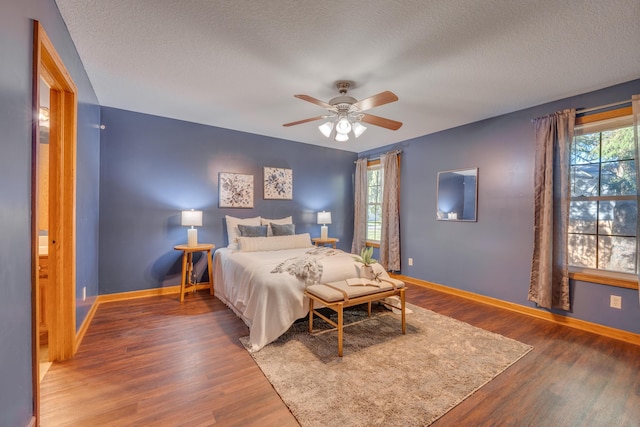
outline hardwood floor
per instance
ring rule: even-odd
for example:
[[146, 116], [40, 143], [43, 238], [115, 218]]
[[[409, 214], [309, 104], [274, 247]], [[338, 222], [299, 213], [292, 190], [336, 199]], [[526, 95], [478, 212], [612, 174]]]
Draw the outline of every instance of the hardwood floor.
[[[201, 291], [180, 305], [175, 295], [108, 303], [100, 306], [77, 354], [72, 360], [53, 364], [41, 385], [41, 426], [296, 426], [297, 422], [237, 338], [248, 334], [246, 326], [222, 302]], [[591, 334], [431, 290], [410, 285], [406, 301], [534, 346], [533, 351], [438, 420], [432, 426], [638, 426], [640, 418], [640, 347]]]

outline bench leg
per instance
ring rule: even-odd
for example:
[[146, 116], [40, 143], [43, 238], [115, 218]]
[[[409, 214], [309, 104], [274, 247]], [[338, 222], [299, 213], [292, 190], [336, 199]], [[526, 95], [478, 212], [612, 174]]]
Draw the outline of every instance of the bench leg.
[[313, 327], [313, 314], [314, 300], [311, 298], [309, 298], [309, 325], [308, 327], [309, 333], [312, 333]]
[[402, 334], [406, 334], [406, 326], [405, 305], [405, 290], [404, 288], [400, 290], [401, 310], [401, 316], [402, 322], [401, 320], [402, 326]]
[[340, 303], [337, 308], [338, 320], [338, 356], [341, 357], [343, 356], [343, 305], [344, 304]]

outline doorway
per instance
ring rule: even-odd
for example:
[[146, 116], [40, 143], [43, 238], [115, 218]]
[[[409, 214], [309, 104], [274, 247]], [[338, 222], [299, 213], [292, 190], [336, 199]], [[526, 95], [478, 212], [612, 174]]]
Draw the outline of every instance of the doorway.
[[[41, 337], [47, 341], [49, 362], [68, 359], [74, 355], [76, 326], [75, 311], [75, 217], [77, 88], [50, 40], [38, 21], [34, 21], [33, 76], [32, 108], [33, 112], [32, 141], [32, 221], [32, 360], [34, 411], [36, 426], [39, 421], [40, 401], [39, 387], [40, 377], [39, 370]], [[39, 108], [44, 103], [48, 92], [48, 127], [46, 127], [46, 111]], [[41, 138], [48, 138], [48, 144], [41, 144]], [[41, 128], [46, 128], [47, 132], [41, 134]]]
[[41, 382], [44, 376], [51, 365], [48, 348], [48, 334], [47, 311], [52, 310], [47, 305], [47, 292], [50, 288], [48, 275], [49, 253], [49, 241], [48, 237], [49, 221], [49, 173], [50, 164], [49, 160], [50, 100], [50, 87], [40, 76], [38, 119], [39, 123], [38, 130], [37, 181], [37, 207], [34, 211], [37, 216], [38, 224], [38, 255], [39, 327], [39, 381]]

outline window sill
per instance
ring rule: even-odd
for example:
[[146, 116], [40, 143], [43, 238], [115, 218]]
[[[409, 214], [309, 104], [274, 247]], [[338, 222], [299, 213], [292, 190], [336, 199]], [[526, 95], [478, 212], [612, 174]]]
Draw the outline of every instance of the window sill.
[[378, 241], [366, 241], [365, 246], [370, 247], [379, 248], [380, 246], [380, 242]]
[[604, 272], [589, 270], [585, 270], [577, 268], [569, 268], [569, 277], [574, 280], [595, 283], [611, 286], [632, 289], [638, 289], [638, 280], [635, 275], [622, 273]]

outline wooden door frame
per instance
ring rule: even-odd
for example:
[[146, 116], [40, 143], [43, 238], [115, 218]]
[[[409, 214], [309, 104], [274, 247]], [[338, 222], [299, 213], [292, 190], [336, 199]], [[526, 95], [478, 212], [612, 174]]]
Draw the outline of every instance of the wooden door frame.
[[39, 387], [39, 346], [40, 304], [38, 264], [38, 237], [39, 233], [38, 214], [39, 107], [40, 103], [40, 77], [50, 86], [50, 150], [48, 243], [49, 253], [49, 281], [47, 289], [47, 312], [49, 356], [52, 361], [68, 359], [74, 355], [76, 325], [75, 302], [76, 276], [75, 272], [76, 258], [76, 197], [75, 193], [76, 181], [77, 88], [41, 24], [34, 20], [32, 114], [32, 192], [31, 196], [32, 258], [32, 351], [34, 406], [36, 425], [39, 421], [40, 392]]

